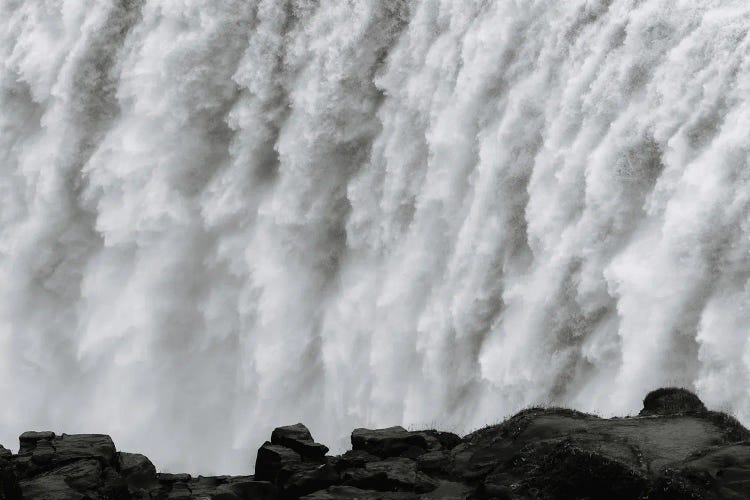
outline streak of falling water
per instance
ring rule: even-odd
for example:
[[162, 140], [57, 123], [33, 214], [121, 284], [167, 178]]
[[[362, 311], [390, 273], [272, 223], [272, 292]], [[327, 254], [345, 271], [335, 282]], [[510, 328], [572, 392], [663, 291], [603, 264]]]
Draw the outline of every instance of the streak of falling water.
[[665, 384], [692, 387], [712, 407], [726, 409], [750, 424], [750, 6], [743, 0], [349, 0], [0, 0], [0, 441], [11, 447], [26, 428], [111, 433], [121, 449], [147, 453], [162, 469], [233, 473], [249, 471], [256, 449], [276, 425], [304, 421], [319, 440], [341, 450], [353, 426], [434, 425], [462, 432], [500, 419], [528, 404], [553, 402], [605, 414], [635, 412], [645, 391]]

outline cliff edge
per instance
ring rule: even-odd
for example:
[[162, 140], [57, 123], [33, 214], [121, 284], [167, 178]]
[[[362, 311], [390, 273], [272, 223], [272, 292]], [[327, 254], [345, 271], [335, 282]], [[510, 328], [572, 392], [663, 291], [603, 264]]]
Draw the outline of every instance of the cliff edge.
[[21, 435], [18, 455], [0, 446], [0, 500], [170, 499], [243, 500], [303, 499], [307, 500], [508, 499], [649, 499], [750, 499], [750, 432], [728, 415], [708, 410], [695, 395], [683, 389], [669, 388], [649, 393], [639, 416], [607, 419], [567, 409], [535, 408], [525, 410], [500, 424], [484, 428], [463, 437], [435, 430], [409, 431], [397, 426], [385, 429], [355, 429], [351, 434], [352, 449], [339, 456], [329, 456], [327, 447], [316, 442], [302, 423], [277, 428], [258, 451], [255, 475], [204, 477], [158, 473], [146, 456], [117, 451], [109, 435], [57, 435], [51, 432], [28, 432]]

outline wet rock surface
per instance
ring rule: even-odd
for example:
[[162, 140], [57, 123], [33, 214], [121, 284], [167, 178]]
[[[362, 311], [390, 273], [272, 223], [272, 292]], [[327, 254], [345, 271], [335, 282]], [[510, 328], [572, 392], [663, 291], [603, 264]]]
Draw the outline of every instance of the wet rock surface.
[[20, 436], [17, 455], [0, 445], [0, 500], [136, 499], [269, 500], [279, 499], [331, 500], [348, 499], [392, 500], [621, 499], [665, 500], [670, 499], [750, 499], [750, 433], [728, 414], [709, 411], [695, 395], [682, 389], [661, 389], [647, 395], [640, 416], [606, 419], [568, 409], [536, 408], [525, 410], [500, 424], [481, 429], [463, 437], [433, 430], [409, 431], [399, 426], [383, 429], [355, 429], [351, 435], [352, 449], [338, 456], [327, 456], [328, 448], [317, 442], [302, 423], [277, 428], [258, 451], [255, 476], [193, 477], [187, 474], [160, 473], [146, 456], [118, 451], [107, 435], [57, 435], [51, 432], [27, 432]]

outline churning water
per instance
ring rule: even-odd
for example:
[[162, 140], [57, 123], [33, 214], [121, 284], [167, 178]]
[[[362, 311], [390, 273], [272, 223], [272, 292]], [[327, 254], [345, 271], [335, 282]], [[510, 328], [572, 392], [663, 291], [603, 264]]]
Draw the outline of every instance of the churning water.
[[636, 412], [647, 389], [678, 384], [695, 389], [708, 405], [750, 421], [750, 3], [740, 0], [0, 0], [0, 441], [11, 447], [23, 429], [111, 433], [121, 449], [147, 453], [163, 469], [229, 473], [250, 471], [255, 451], [276, 425], [305, 421], [317, 439], [340, 449], [354, 426], [429, 425], [465, 432], [535, 403], [568, 405], [605, 414]]

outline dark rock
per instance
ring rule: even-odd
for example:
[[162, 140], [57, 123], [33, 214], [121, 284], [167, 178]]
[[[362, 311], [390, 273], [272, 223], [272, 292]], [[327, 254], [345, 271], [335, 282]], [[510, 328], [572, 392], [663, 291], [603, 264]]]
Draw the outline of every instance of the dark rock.
[[[108, 465], [113, 467], [117, 467], [117, 451], [111, 437], [104, 434], [62, 434], [64, 435], [50, 439], [49, 443], [54, 449], [54, 454], [52, 460], [52, 464], [61, 464], [73, 460], [77, 460], [85, 458], [93, 458], [102, 462], [102, 464]], [[43, 446], [43, 442], [37, 442], [37, 450]], [[34, 456], [38, 453], [35, 449]]]
[[678, 388], [663, 388], [651, 392], [646, 396], [643, 402], [643, 408], [640, 413], [641, 416], [658, 415], [669, 415], [687, 413], [695, 413], [706, 412], [706, 408], [700, 399], [694, 394], [686, 389]]
[[190, 474], [182, 473], [176, 473], [178, 474], [170, 473], [158, 473], [157, 478], [159, 482], [170, 484], [180, 482], [186, 483], [192, 479], [192, 477]]
[[93, 458], [83, 460], [77, 460], [44, 473], [20, 483], [24, 499], [31, 498], [47, 498], [47, 493], [53, 496], [50, 498], [83, 498], [87, 497], [96, 498], [100, 497], [99, 492], [104, 485], [102, 474], [102, 464]]
[[55, 454], [55, 449], [49, 440], [41, 440], [36, 442], [34, 448], [31, 452], [31, 461], [36, 465], [42, 467], [52, 463], [52, 460]]
[[20, 486], [23, 500], [83, 500], [89, 498], [84, 495], [76, 491], [68, 485], [63, 477], [55, 475], [49, 476], [41, 476], [34, 479], [20, 482]]
[[420, 497], [413, 493], [399, 492], [384, 492], [363, 490], [359, 488], [347, 486], [334, 486], [322, 491], [316, 492], [312, 494], [302, 497], [302, 500], [397, 500], [416, 500]]
[[9, 453], [3, 453], [0, 456], [0, 497], [4, 500], [21, 500], [22, 496], [21, 491], [16, 472], [10, 460], [13, 454], [9, 455], [10, 451], [2, 448]]
[[322, 465], [306, 463], [295, 463], [284, 466], [278, 474], [276, 483], [281, 487], [284, 498], [297, 498], [303, 495], [327, 488], [340, 483], [340, 476], [333, 465], [327, 464]]
[[242, 500], [273, 500], [277, 498], [279, 494], [278, 489], [275, 485], [269, 482], [261, 481], [257, 481], [252, 478], [230, 478], [226, 484], [221, 487], [230, 490]]
[[[614, 500], [630, 500], [642, 497], [648, 489], [648, 482], [644, 474], [630, 465], [586, 448], [580, 448], [565, 440], [546, 452], [537, 470], [526, 475], [526, 479], [535, 482], [534, 486], [550, 498], [606, 498]], [[529, 457], [528, 463], [534, 463], [537, 457]], [[540, 479], [533, 481], [534, 473]]]
[[35, 448], [38, 441], [42, 441], [43, 440], [48, 441], [54, 438], [55, 434], [49, 431], [26, 431], [19, 438], [20, 447], [19, 448], [19, 454], [29, 452]]
[[301, 456], [295, 451], [283, 446], [270, 444], [270, 442], [266, 442], [259, 448], [256, 460], [255, 473], [256, 480], [276, 482], [277, 475], [283, 466], [298, 463], [302, 461]]
[[[424, 436], [428, 439], [435, 439], [440, 446], [436, 449], [451, 450], [462, 442], [460, 437], [453, 433], [434, 430], [423, 430], [416, 433]], [[429, 446], [428, 450], [434, 451], [436, 448], [432, 446]]]
[[[419, 500], [463, 500], [476, 499], [475, 491], [476, 489], [474, 486], [452, 481], [447, 481], [440, 481], [437, 488], [427, 493], [423, 493], [419, 495]], [[497, 500], [504, 500], [503, 496], [493, 497]]]
[[295, 451], [305, 458], [320, 459], [330, 450], [324, 444], [315, 443], [309, 430], [303, 424], [299, 423], [294, 425], [275, 428], [272, 433], [271, 442], [272, 444], [284, 446]]
[[156, 470], [154, 465], [148, 458], [143, 455], [139, 454], [119, 452], [118, 457], [119, 469], [123, 479], [131, 488], [144, 489], [154, 485], [157, 480]]
[[274, 500], [278, 498], [278, 488], [272, 484], [267, 482], [255, 481], [249, 476], [238, 476], [234, 477], [228, 476], [205, 477], [201, 476], [186, 483], [190, 490], [193, 499], [222, 500]]
[[102, 478], [103, 484], [99, 490], [101, 498], [125, 500], [131, 500], [132, 496], [129, 494], [128, 485], [118, 472], [112, 468], [108, 467], [103, 470]]
[[707, 410], [694, 395], [681, 389], [665, 389], [648, 394], [641, 417], [607, 419], [561, 408], [530, 408], [497, 425], [486, 427], [463, 437], [432, 430], [411, 432], [399, 427], [376, 430], [356, 429], [352, 434], [353, 449], [337, 457], [323, 456], [325, 447], [314, 442], [308, 430], [300, 424], [276, 429], [271, 440], [259, 448], [255, 476], [216, 476], [191, 478], [188, 474], [157, 474], [154, 465], [143, 455], [117, 452], [110, 438], [102, 435], [62, 435], [34, 432], [21, 435], [21, 453], [14, 455], [0, 446], [0, 500], [42, 499], [175, 500], [290, 500], [302, 497], [308, 500], [368, 499], [373, 500], [444, 500], [573, 499], [710, 500], [750, 498], [750, 432], [731, 416]]
[[695, 454], [682, 463], [671, 467], [655, 487], [651, 498], [668, 498], [667, 494], [676, 490], [687, 491], [711, 491], [719, 498], [750, 498], [750, 442], [745, 441], [725, 446], [710, 447]]
[[415, 459], [423, 454], [427, 453], [427, 450], [421, 447], [415, 446], [410, 446], [399, 454], [399, 457], [411, 459]]
[[171, 500], [190, 500], [192, 496], [192, 492], [186, 483], [182, 482], [175, 482], [171, 484], [171, 489], [169, 493], [167, 498]]
[[83, 460], [77, 460], [69, 464], [60, 467], [43, 475], [53, 475], [63, 477], [67, 484], [77, 491], [82, 492], [92, 492], [96, 491], [103, 485], [101, 476], [103, 472], [101, 463], [93, 459], [87, 459]]
[[239, 500], [239, 498], [226, 484], [227, 480], [226, 477], [218, 477], [210, 476], [208, 477], [200, 476], [187, 483], [188, 487], [191, 492], [191, 498], [197, 499], [224, 500]]
[[406, 431], [403, 427], [398, 426], [389, 428], [372, 430], [361, 428], [355, 429], [351, 435], [351, 442], [354, 450], [363, 450], [382, 458], [397, 457], [407, 450], [413, 447], [418, 447], [422, 449], [427, 450], [429, 446], [425, 436], [423, 434]]
[[452, 458], [450, 452], [442, 450], [440, 451], [433, 451], [420, 455], [416, 460], [418, 469], [430, 475], [441, 476], [446, 476], [450, 471], [452, 463]]
[[350, 468], [359, 468], [364, 467], [366, 463], [382, 460], [381, 458], [363, 450], [349, 450], [342, 455], [336, 458], [334, 463], [338, 471]]
[[438, 485], [437, 481], [418, 471], [415, 461], [403, 458], [391, 458], [383, 461], [367, 463], [364, 469], [357, 469], [345, 471], [342, 476], [344, 484], [361, 488], [380, 491], [402, 491], [422, 493], [434, 490]]

